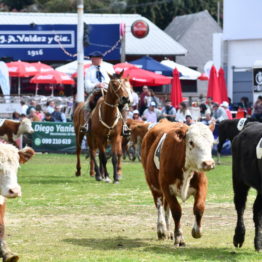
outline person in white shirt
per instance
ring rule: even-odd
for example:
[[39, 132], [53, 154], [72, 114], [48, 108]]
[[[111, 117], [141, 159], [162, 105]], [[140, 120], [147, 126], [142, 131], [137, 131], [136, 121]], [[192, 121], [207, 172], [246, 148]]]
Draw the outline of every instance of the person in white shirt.
[[157, 121], [158, 114], [157, 113], [156, 107], [156, 103], [152, 101], [149, 107], [150, 108], [145, 109], [145, 111], [143, 113], [143, 118], [147, 121], [152, 123], [156, 123]]
[[180, 122], [184, 122], [183, 123], [186, 121], [186, 117], [187, 115], [191, 116], [191, 114], [185, 102], [181, 102], [179, 106], [179, 109], [177, 110], [176, 117], [176, 121]]
[[92, 64], [86, 71], [85, 78], [85, 90], [89, 95], [85, 103], [85, 114], [84, 116], [85, 120], [85, 124], [81, 127], [81, 131], [84, 132], [88, 132], [88, 124], [90, 112], [93, 110], [97, 101], [102, 94], [100, 89], [107, 89], [110, 81], [109, 74], [113, 75], [115, 72], [113, 66], [109, 64], [105, 64], [103, 61], [103, 55], [102, 53], [98, 51], [94, 51], [89, 55], [91, 60]]

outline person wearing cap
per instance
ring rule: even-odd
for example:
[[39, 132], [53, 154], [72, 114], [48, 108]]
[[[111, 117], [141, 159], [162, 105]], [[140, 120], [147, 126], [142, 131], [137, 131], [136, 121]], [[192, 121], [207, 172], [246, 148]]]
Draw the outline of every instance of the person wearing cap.
[[85, 79], [85, 90], [89, 95], [85, 103], [85, 109], [84, 114], [85, 124], [81, 127], [81, 131], [84, 132], [88, 132], [88, 126], [89, 116], [91, 112], [95, 106], [97, 101], [102, 94], [102, 89], [107, 89], [109, 84], [110, 80], [109, 74], [112, 75], [115, 73], [113, 66], [109, 64], [105, 64], [103, 61], [103, 54], [99, 51], [95, 51], [89, 54], [89, 56], [91, 60], [91, 66], [86, 70]]
[[225, 110], [228, 117], [228, 119], [233, 119], [231, 111], [229, 109], [229, 103], [227, 101], [223, 101], [221, 105], [221, 108], [222, 106]]
[[226, 119], [228, 119], [228, 117], [225, 109], [217, 103], [214, 103], [213, 106], [213, 118], [217, 121], [215, 122], [220, 122]]
[[144, 119], [149, 122], [154, 123], [158, 122], [157, 121], [157, 117], [156, 104], [153, 100], [150, 104], [150, 106], [146, 109], [145, 110], [143, 114], [143, 119]]
[[140, 116], [139, 112], [137, 109], [133, 111], [133, 117], [131, 117], [135, 120], [143, 121], [142, 120]]

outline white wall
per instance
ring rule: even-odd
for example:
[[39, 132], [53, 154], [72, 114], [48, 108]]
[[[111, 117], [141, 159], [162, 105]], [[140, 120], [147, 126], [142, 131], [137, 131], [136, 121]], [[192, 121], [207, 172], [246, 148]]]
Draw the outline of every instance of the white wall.
[[227, 84], [229, 97], [232, 97], [233, 91], [233, 71], [232, 66], [239, 67], [253, 67], [256, 60], [262, 60], [262, 39], [257, 39], [259, 40], [244, 40], [228, 41], [228, 46], [227, 44], [228, 50], [227, 58], [228, 70], [228, 75]]
[[225, 40], [248, 39], [262, 38], [262, 29], [261, 31], [262, 17], [261, 13], [262, 7], [262, 0], [224, 0], [224, 26], [223, 24], [224, 38]]

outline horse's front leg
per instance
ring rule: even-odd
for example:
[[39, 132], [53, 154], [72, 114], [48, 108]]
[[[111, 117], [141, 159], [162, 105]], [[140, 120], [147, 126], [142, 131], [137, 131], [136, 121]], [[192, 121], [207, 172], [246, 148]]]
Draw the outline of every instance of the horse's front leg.
[[[90, 147], [90, 176], [92, 171], [91, 169], [91, 165], [94, 165], [95, 173], [95, 177], [97, 181], [101, 181], [102, 179], [101, 174], [99, 168], [99, 166], [97, 164], [95, 156], [96, 158], [96, 149], [94, 149]], [[93, 160], [93, 164], [92, 162]]]
[[119, 175], [121, 175], [121, 165], [122, 147], [122, 141], [121, 136], [119, 136], [113, 141], [112, 146], [112, 160], [114, 175], [114, 183], [119, 183]]
[[99, 150], [100, 167], [101, 174], [103, 174], [104, 180], [105, 182], [110, 183], [111, 181], [109, 177], [109, 173], [108, 173], [106, 165], [107, 165], [107, 159], [105, 151], [105, 147], [101, 147]]

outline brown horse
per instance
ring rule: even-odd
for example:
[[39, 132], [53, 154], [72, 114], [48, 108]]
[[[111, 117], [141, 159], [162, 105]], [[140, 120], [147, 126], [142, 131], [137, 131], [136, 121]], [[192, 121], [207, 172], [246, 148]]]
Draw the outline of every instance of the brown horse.
[[[120, 74], [115, 74], [109, 78], [111, 78], [106, 95], [99, 100], [90, 117], [90, 126], [87, 138], [90, 151], [90, 176], [96, 176], [96, 180], [101, 181], [103, 177], [108, 182], [110, 181], [106, 166], [107, 160], [105, 153], [105, 149], [108, 144], [111, 144], [112, 150], [112, 160], [114, 171], [114, 181], [116, 184], [119, 180], [119, 176], [121, 172], [121, 160], [122, 150], [121, 148], [122, 138], [121, 134], [123, 125], [123, 119], [118, 107], [123, 107], [123, 105], [130, 102], [130, 88], [129, 81], [125, 79], [121, 79], [122, 73]], [[76, 175], [80, 175], [81, 173], [80, 159], [81, 143], [85, 134], [80, 132], [80, 128], [84, 121], [84, 104], [80, 103], [76, 109], [74, 115], [74, 123], [76, 135], [77, 151], [77, 167]], [[99, 155], [100, 167], [98, 167], [95, 157], [97, 149], [99, 149]]]
[[84, 136], [87, 138], [87, 134], [80, 132], [80, 128], [85, 124], [84, 113], [84, 104], [83, 102], [78, 104], [74, 112], [73, 119], [75, 132], [76, 138], [76, 148], [77, 162], [76, 169], [77, 169], [75, 174], [76, 176], [80, 176], [81, 174], [81, 168], [80, 159], [81, 147]]

